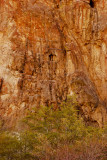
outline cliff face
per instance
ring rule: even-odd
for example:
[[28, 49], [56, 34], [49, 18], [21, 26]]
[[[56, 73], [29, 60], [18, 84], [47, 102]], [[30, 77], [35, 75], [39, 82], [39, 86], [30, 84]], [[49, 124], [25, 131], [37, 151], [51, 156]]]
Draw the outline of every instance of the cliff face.
[[26, 113], [26, 110], [39, 105], [48, 105], [53, 104], [57, 107], [60, 102], [66, 99], [66, 96], [75, 93], [79, 104], [78, 106], [86, 121], [92, 122], [102, 126], [106, 120], [107, 94], [107, 0], [31, 0], [0, 0], [0, 116], [2, 120], [4, 120], [6, 125], [13, 126], [19, 119], [22, 116]]

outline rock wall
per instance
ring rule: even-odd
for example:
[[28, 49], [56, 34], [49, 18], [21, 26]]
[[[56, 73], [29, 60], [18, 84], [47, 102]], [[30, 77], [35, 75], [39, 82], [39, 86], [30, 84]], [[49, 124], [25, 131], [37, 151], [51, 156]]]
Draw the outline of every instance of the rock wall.
[[107, 113], [107, 0], [17, 0], [0, 0], [0, 118], [5, 122], [6, 127], [10, 126], [14, 127], [19, 119], [26, 114], [26, 110], [30, 109], [39, 105], [47, 105], [54, 104], [57, 108], [59, 103], [66, 99], [67, 95], [76, 94], [79, 109], [84, 118], [88, 122], [92, 122], [101, 126], [107, 121], [106, 117]]

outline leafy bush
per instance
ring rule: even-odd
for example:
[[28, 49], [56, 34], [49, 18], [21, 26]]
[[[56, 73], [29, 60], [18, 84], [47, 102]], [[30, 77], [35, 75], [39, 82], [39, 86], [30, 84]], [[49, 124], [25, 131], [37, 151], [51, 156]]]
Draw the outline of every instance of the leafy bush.
[[96, 128], [89, 126], [87, 128], [83, 122], [82, 118], [79, 117], [77, 113], [78, 112], [75, 108], [75, 107], [77, 104], [75, 100], [75, 99], [68, 98], [68, 100], [61, 105], [56, 109], [55, 110], [53, 106], [49, 107], [42, 106], [38, 108], [35, 108], [24, 120], [25, 124], [27, 124], [29, 132], [31, 132], [35, 138], [36, 142], [36, 146], [34, 143], [34, 155], [35, 155], [40, 159], [41, 159], [46, 156], [47, 157], [48, 155], [48, 158], [51, 157], [50, 159], [55, 159], [57, 152], [58, 149], [59, 151], [59, 148], [64, 148], [64, 146], [67, 146], [67, 148], [71, 148], [76, 144], [85, 142], [88, 144], [90, 139], [98, 138], [99, 139], [102, 137], [103, 131], [102, 129]]
[[95, 128], [90, 126], [87, 127], [83, 122], [82, 118], [80, 118], [75, 107], [77, 104], [75, 100], [74, 99], [70, 99], [68, 98], [67, 102], [65, 102], [56, 109], [53, 106], [49, 107], [41, 106], [38, 108], [36, 108], [29, 113], [27, 117], [25, 117], [23, 121], [25, 125], [25, 129], [24, 132], [15, 134], [11, 134], [7, 132], [0, 132], [0, 159], [3, 160], [59, 160], [104, 160], [107, 158], [106, 155], [107, 146], [106, 145], [106, 130], [104, 129]]
[[11, 159], [12, 160], [13, 159], [17, 159], [17, 154], [19, 147], [19, 143], [16, 138], [11, 136], [7, 133], [0, 133], [0, 160]]

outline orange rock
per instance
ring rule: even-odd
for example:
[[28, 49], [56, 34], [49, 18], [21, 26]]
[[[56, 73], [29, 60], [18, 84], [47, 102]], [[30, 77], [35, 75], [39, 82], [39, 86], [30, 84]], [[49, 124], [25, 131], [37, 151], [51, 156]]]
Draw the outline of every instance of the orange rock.
[[[11, 125], [15, 123], [15, 115], [17, 115], [17, 121], [23, 116], [27, 108], [31, 108], [40, 105], [47, 105], [54, 104], [56, 108], [60, 102], [66, 99], [67, 95], [71, 93], [76, 93], [78, 102], [80, 105], [80, 109], [84, 114], [85, 119], [98, 123], [101, 127], [106, 122], [107, 92], [107, 15], [107, 0], [72, 0], [59, 1], [54, 2], [53, 0], [39, 0], [35, 1], [29, 0], [6, 0], [8, 1], [1, 0], [0, 3], [0, 77], [2, 78], [0, 81], [0, 114], [9, 126], [8, 116], [11, 120]], [[15, 106], [13, 110], [8, 107], [12, 104]], [[23, 102], [24, 107], [21, 107]], [[1, 83], [3, 78], [3, 84]], [[22, 116], [21, 110], [23, 114]]]

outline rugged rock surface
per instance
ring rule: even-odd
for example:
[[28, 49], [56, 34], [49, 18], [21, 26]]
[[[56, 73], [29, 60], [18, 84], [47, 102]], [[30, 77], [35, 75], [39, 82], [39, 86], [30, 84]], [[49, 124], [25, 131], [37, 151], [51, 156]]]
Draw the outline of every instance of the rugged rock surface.
[[0, 0], [0, 116], [7, 126], [14, 126], [19, 119], [26, 113], [26, 110], [39, 105], [48, 105], [53, 104], [57, 107], [60, 102], [66, 99], [67, 94], [76, 93], [80, 110], [86, 121], [92, 122], [101, 126], [106, 122], [107, 92], [107, 0], [34, 0]]

